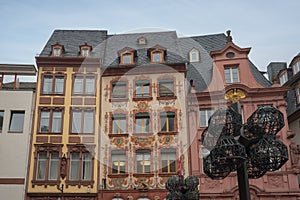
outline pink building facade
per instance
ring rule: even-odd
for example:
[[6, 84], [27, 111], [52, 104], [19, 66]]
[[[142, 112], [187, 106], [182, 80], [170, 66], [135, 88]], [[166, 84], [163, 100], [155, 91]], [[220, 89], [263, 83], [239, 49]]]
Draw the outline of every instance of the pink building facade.
[[[189, 117], [190, 149], [190, 170], [191, 174], [196, 175], [200, 178], [200, 199], [239, 199], [237, 176], [236, 172], [230, 173], [225, 179], [219, 180], [213, 180], [206, 175], [203, 170], [202, 155], [202, 146], [201, 135], [207, 124], [203, 123], [213, 111], [221, 107], [229, 106], [232, 103], [224, 99], [225, 93], [233, 89], [237, 89], [244, 95], [239, 101], [242, 108], [242, 116], [244, 122], [260, 105], [271, 105], [280, 110], [284, 115], [285, 125], [281, 131], [276, 135], [279, 140], [289, 147], [291, 143], [286, 111], [287, 104], [284, 97], [288, 89], [282, 87], [278, 84], [271, 84], [262, 78], [262, 74], [254, 66], [248, 57], [251, 48], [241, 48], [234, 44], [229, 34], [227, 37], [227, 44], [220, 50], [210, 52], [213, 62], [213, 69], [211, 82], [203, 92], [199, 92], [193, 87], [191, 93], [196, 94], [197, 100], [191, 98], [189, 103], [194, 108], [199, 107], [199, 109], [189, 109]], [[256, 179], [249, 179], [251, 199], [256, 200], [279, 199], [300, 199], [300, 193], [297, 174], [292, 165], [290, 158], [281, 169], [274, 172], [267, 172], [263, 177]], [[289, 158], [292, 156], [289, 148]], [[200, 126], [193, 126], [196, 122]]]

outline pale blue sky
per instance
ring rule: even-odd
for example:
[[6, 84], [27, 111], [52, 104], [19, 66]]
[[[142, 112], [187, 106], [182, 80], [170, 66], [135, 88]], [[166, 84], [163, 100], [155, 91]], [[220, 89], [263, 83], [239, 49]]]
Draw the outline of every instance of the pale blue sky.
[[300, 0], [256, 0], [248, 1], [236, 0], [226, 1], [216, 0], [212, 1], [196, 0], [129, 0], [125, 1], [121, 0], [80, 0], [0, 0], [0, 63], [18, 63], [35, 64], [34, 56], [40, 52], [52, 33], [54, 29], [97, 29], [108, 30], [108, 34], [121, 33], [148, 28], [158, 28], [166, 30], [176, 30], [179, 36], [189, 36], [222, 33], [231, 28], [234, 42], [241, 47], [252, 47], [250, 58], [260, 70], [265, 70], [270, 61], [282, 61], [290, 63], [291, 59], [300, 52]]

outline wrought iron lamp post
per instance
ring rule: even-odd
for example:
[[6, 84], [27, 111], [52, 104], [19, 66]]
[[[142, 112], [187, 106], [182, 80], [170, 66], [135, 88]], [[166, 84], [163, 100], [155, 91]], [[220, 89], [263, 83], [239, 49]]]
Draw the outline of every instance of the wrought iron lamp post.
[[268, 171], [274, 171], [279, 169], [288, 159], [288, 151], [286, 146], [280, 141], [276, 139], [276, 134], [284, 127], [284, 121], [283, 114], [278, 110], [271, 106], [264, 106], [260, 107], [250, 116], [245, 124], [242, 124], [242, 119], [239, 110], [239, 103], [235, 102], [230, 107], [217, 110], [210, 118], [208, 128], [203, 131], [202, 136], [202, 145], [210, 152], [207, 156], [203, 158], [203, 166], [205, 174], [214, 179], [223, 179], [229, 175], [232, 171], [237, 171], [239, 188], [240, 200], [250, 200], [249, 183], [247, 178], [260, 178]]

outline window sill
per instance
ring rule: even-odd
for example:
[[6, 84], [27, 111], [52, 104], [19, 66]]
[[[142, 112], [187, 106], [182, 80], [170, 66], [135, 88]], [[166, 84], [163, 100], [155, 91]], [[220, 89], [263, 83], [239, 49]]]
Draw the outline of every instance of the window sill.
[[56, 93], [49, 93], [47, 94], [40, 94], [40, 96], [63, 96], [66, 94], [64, 93], [60, 93], [62, 94], [58, 93], [60, 94]]
[[147, 132], [149, 133], [134, 133], [131, 135], [136, 136], [146, 137], [153, 136], [153, 133], [151, 132]]
[[124, 178], [128, 177], [129, 174], [127, 173], [122, 173], [118, 174], [108, 174], [108, 177], [111, 178]]
[[110, 101], [108, 102], [127, 102], [130, 100], [127, 98], [113, 98], [108, 100]]
[[176, 172], [161, 172], [157, 174], [161, 177], [168, 177], [176, 175], [178, 175], [178, 173]]
[[74, 135], [85, 136], [92, 136], [95, 134], [93, 133], [70, 133], [70, 135]]
[[153, 100], [153, 97], [133, 97], [132, 100], [135, 101], [149, 101]]
[[32, 187], [37, 186], [35, 185], [39, 186], [43, 186], [44, 184], [45, 188], [49, 185], [50, 186], [60, 185], [58, 184], [60, 184], [60, 180], [33, 180], [31, 181], [32, 183]]
[[73, 186], [78, 186], [79, 189], [81, 186], [91, 186], [89, 187], [93, 188], [94, 181], [92, 180], [82, 180], [78, 181], [72, 180], [68, 180], [64, 181], [66, 182], [66, 187], [70, 186], [68, 185]]
[[57, 133], [55, 132], [39, 132], [36, 134], [43, 135], [49, 135], [47, 134], [52, 135], [62, 135], [62, 132]]
[[170, 132], [160, 132], [156, 133], [160, 136], [163, 135], [176, 135], [179, 133], [177, 131], [174, 131]]
[[95, 94], [86, 94], [83, 93], [79, 94], [72, 94], [72, 97], [76, 96], [77, 97], [86, 97], [86, 96], [90, 97], [94, 97], [97, 95]]
[[130, 135], [127, 133], [123, 133], [121, 134], [108, 134], [109, 138], [116, 137], [127, 137]]
[[21, 134], [25, 132], [21, 131], [8, 131], [8, 133], [17, 134]]
[[134, 173], [133, 176], [136, 177], [153, 177], [154, 175], [154, 173]]
[[156, 98], [158, 99], [156, 100], [170, 100], [177, 99], [177, 96], [161, 96]]

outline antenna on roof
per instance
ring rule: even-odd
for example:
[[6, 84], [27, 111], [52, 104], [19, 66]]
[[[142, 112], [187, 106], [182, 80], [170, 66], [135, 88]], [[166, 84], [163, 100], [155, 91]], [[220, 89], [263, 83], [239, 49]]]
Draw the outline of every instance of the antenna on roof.
[[227, 35], [226, 37], [227, 43], [232, 42], [232, 36], [230, 36], [231, 30], [228, 30], [226, 31]]

